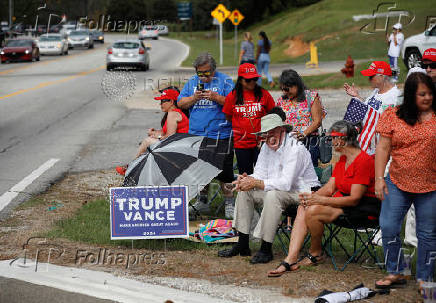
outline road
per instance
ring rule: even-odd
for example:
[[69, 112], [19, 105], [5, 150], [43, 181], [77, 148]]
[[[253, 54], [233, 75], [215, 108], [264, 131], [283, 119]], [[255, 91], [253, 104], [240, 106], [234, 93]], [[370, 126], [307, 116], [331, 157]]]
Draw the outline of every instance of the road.
[[[119, 35], [107, 35], [105, 45], [96, 44], [95, 48], [90, 50], [72, 50], [68, 56], [56, 57], [42, 56], [40, 62], [4, 64], [0, 66], [0, 208], [13, 199], [0, 213], [0, 219], [6, 217], [8, 212], [15, 206], [32, 195], [43, 190], [60, 178], [67, 172], [81, 171], [111, 168], [131, 158], [138, 142], [143, 135], [146, 128], [157, 124], [161, 117], [154, 111], [130, 110], [125, 102], [111, 101], [103, 94], [101, 81], [106, 72], [105, 67], [106, 48], [112, 41], [126, 37]], [[188, 53], [187, 47], [176, 41], [160, 39], [152, 42], [150, 71], [144, 72], [131, 72], [136, 79], [136, 94], [145, 89], [145, 83], [150, 83], [151, 79], [165, 78], [167, 71], [175, 69]]]

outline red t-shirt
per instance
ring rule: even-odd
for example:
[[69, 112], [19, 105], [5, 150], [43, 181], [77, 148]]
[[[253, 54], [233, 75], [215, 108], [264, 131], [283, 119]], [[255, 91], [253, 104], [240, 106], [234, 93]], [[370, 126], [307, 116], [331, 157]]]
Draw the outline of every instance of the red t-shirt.
[[[188, 133], [189, 129], [189, 120], [187, 117], [180, 109], [177, 108], [173, 110], [177, 112], [182, 115], [182, 120], [177, 123], [177, 128], [176, 133]], [[163, 134], [166, 134], [167, 132], [167, 123], [168, 119], [167, 119], [162, 129]]]
[[275, 101], [267, 90], [262, 89], [262, 98], [257, 102], [253, 91], [244, 90], [243, 93], [244, 104], [240, 105], [236, 105], [236, 91], [234, 90], [227, 95], [223, 109], [223, 112], [227, 115], [232, 116], [232, 124], [234, 140], [234, 147], [243, 149], [252, 148], [257, 145], [257, 140], [256, 136], [251, 134], [260, 131], [261, 123], [261, 118], [267, 114], [275, 105]]
[[336, 187], [338, 191], [334, 195], [334, 197], [338, 197], [343, 196], [340, 192], [345, 194], [350, 195], [351, 191], [351, 185], [356, 184], [367, 185], [367, 190], [364, 196], [375, 197], [374, 191], [375, 181], [375, 165], [374, 158], [370, 156], [366, 153], [362, 151], [347, 168], [345, 171], [346, 156], [341, 156], [339, 160], [336, 164], [334, 169], [332, 175], [335, 179]]

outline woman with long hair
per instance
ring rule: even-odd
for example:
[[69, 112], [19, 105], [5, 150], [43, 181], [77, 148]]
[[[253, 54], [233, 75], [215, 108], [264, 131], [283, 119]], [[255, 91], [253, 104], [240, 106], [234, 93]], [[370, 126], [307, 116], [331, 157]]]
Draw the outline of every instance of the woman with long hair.
[[245, 32], [244, 35], [244, 41], [242, 41], [241, 45], [241, 49], [240, 53], [239, 58], [240, 65], [246, 63], [248, 63], [255, 64], [254, 51], [253, 39], [251, 33], [249, 32]]
[[[406, 283], [403, 273], [404, 267], [400, 235], [403, 219], [411, 205], [415, 206], [416, 230], [418, 244], [416, 278], [421, 288], [422, 283], [433, 279], [435, 268], [435, 259], [432, 255], [436, 250], [436, 104], [435, 100], [436, 90], [430, 77], [421, 73], [412, 73], [405, 82], [403, 103], [395, 108], [388, 108], [382, 115], [375, 130], [380, 134], [380, 140], [376, 147], [375, 166], [375, 193], [382, 202], [382, 207], [380, 217], [380, 224], [386, 263], [386, 269], [389, 274], [375, 284], [376, 288], [392, 288]], [[384, 177], [385, 169], [390, 156], [392, 160], [388, 175]]]
[[[150, 128], [147, 132], [147, 136], [141, 143], [136, 154], [135, 158], [137, 158], [146, 152], [148, 147], [160, 141], [164, 140], [168, 137], [176, 133], [188, 133], [189, 127], [189, 120], [182, 110], [177, 107], [177, 99], [179, 95], [178, 91], [174, 89], [166, 89], [162, 91], [161, 95], [153, 99], [159, 100], [161, 109], [164, 114], [161, 120], [161, 129]], [[127, 168], [127, 166], [119, 166], [115, 168], [119, 174], [124, 175]]]
[[283, 95], [277, 100], [276, 105], [282, 107], [287, 116], [286, 123], [293, 126], [293, 130], [297, 139], [303, 142], [311, 154], [312, 162], [315, 168], [318, 166], [318, 161], [320, 153], [319, 148], [319, 136], [318, 129], [321, 125], [322, 120], [326, 113], [322, 105], [320, 96], [316, 91], [307, 89], [300, 75], [295, 70], [289, 69], [283, 71], [279, 79], [280, 85]]
[[259, 151], [257, 138], [253, 133], [259, 132], [261, 118], [265, 115], [275, 106], [275, 102], [269, 92], [259, 86], [256, 82], [260, 75], [258, 74], [254, 65], [249, 63], [245, 63], [239, 66], [238, 77], [235, 87], [229, 95], [227, 95], [223, 110], [226, 115], [227, 120], [231, 121], [233, 130], [235, 152], [238, 164], [239, 174], [252, 174], [254, 166], [256, 162]]
[[[256, 60], [259, 73], [261, 76], [263, 72], [267, 77], [270, 88], [274, 88], [275, 84], [269, 71], [270, 58], [271, 42], [264, 31], [260, 31], [259, 34], [259, 39], [257, 45], [257, 49]], [[262, 84], [262, 80], [260, 76], [258, 82], [258, 86]]]
[[[333, 149], [340, 154], [340, 159], [336, 164], [331, 177], [327, 183], [314, 193], [300, 193], [300, 202], [292, 230], [288, 255], [282, 263], [275, 269], [268, 272], [268, 277], [278, 277], [287, 272], [298, 270], [300, 266], [316, 265], [324, 260], [322, 253], [322, 238], [325, 224], [335, 221], [341, 214], [345, 214], [351, 221], [368, 216], [379, 216], [381, 203], [375, 196], [374, 189], [374, 159], [366, 153], [360, 149], [357, 139], [359, 132], [355, 125], [343, 120], [334, 123], [330, 130]], [[311, 245], [306, 257], [298, 261], [298, 256], [308, 232], [311, 236]]]

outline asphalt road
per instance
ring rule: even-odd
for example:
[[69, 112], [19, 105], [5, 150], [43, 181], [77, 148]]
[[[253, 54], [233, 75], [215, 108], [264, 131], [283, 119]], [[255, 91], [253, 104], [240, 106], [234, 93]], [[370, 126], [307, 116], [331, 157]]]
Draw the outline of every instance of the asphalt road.
[[[161, 115], [152, 110], [129, 110], [124, 102], [109, 100], [102, 91], [102, 80], [105, 74], [105, 55], [108, 47], [112, 41], [126, 37], [121, 35], [106, 35], [104, 45], [96, 44], [94, 49], [72, 50], [68, 56], [41, 56], [41, 62], [4, 64], [0, 65], [0, 202], [20, 192], [0, 213], [0, 219], [5, 217], [14, 206], [27, 199], [33, 194], [41, 191], [68, 172], [111, 168], [132, 158], [135, 149], [146, 128], [153, 126], [160, 120]], [[162, 39], [150, 42], [152, 46], [150, 70], [146, 72], [133, 71], [132, 75], [136, 82], [136, 94], [145, 89], [145, 84], [160, 78], [164, 78], [168, 71], [176, 68], [187, 54], [187, 47], [176, 41]]]

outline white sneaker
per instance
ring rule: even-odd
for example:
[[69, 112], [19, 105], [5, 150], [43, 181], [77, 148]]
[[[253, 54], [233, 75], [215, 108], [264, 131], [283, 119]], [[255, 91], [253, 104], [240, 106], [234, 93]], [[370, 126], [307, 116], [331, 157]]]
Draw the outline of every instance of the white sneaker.
[[225, 218], [231, 220], [233, 219], [234, 215], [234, 208], [235, 210], [234, 201], [232, 200], [227, 200], [229, 201], [225, 201]]

